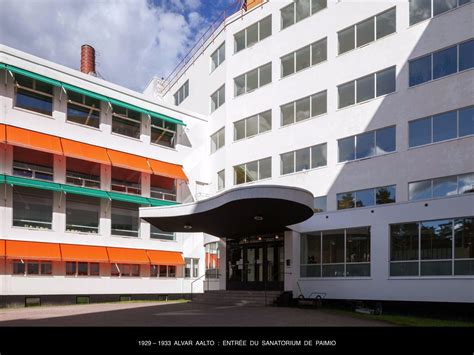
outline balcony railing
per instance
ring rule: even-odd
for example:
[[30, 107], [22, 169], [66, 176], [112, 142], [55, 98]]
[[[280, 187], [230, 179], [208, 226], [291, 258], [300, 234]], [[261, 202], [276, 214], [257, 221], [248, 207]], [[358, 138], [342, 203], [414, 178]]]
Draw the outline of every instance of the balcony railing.
[[141, 188], [139, 187], [127, 185], [116, 183], [112, 183], [111, 188], [112, 191], [122, 192], [128, 194], [141, 195]]
[[52, 228], [52, 222], [48, 222], [33, 220], [17, 219], [13, 219], [13, 226], [18, 227], [20, 227], [32, 229], [47, 230], [51, 230]]
[[177, 200], [177, 196], [176, 193], [159, 190], [151, 189], [150, 196], [153, 198], [170, 201], [175, 201]]
[[37, 166], [24, 163], [14, 162], [13, 167], [13, 175], [30, 178], [51, 181], [53, 181], [53, 173], [51, 168], [51, 170]]
[[68, 224], [66, 226], [66, 231], [70, 232], [85, 233], [94, 234], [98, 234], [99, 228], [97, 227], [86, 226], [82, 225]]
[[68, 174], [66, 177], [66, 183], [74, 185], [84, 187], [92, 188], [96, 188], [100, 189], [101, 185], [100, 180], [93, 179], [81, 177], [73, 175]]

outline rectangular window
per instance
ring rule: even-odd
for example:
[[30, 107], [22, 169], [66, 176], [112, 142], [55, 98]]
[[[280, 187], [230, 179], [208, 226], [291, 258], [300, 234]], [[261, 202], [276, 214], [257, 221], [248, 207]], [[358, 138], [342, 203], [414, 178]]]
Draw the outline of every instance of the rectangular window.
[[158, 118], [152, 117], [151, 124], [151, 143], [156, 144], [167, 147], [175, 148], [176, 144], [177, 128], [177, 124], [163, 120]]
[[42, 180], [53, 181], [53, 154], [16, 146], [13, 146], [13, 175], [29, 178]]
[[319, 213], [328, 211], [327, 210], [327, 196], [318, 196], [320, 197], [315, 197], [313, 203], [313, 209], [314, 213]]
[[141, 195], [141, 173], [137, 171], [113, 166], [111, 170], [112, 170], [111, 188], [112, 191], [122, 192], [128, 194]]
[[250, 26], [234, 35], [234, 48], [236, 53], [255, 44], [256, 43], [270, 36], [272, 32], [272, 25], [271, 14], [263, 19], [251, 25]]
[[469, 107], [447, 112], [429, 117], [414, 120], [409, 122], [409, 146], [414, 147], [447, 140], [453, 139], [464, 136], [474, 134], [474, 107]]
[[101, 185], [100, 178], [100, 164], [98, 163], [67, 157], [66, 160], [66, 183], [69, 184], [83, 187], [94, 188], [100, 189]]
[[309, 147], [286, 153], [280, 155], [281, 166], [281, 175], [302, 171], [319, 167], [327, 165], [327, 144], [323, 143], [312, 147]]
[[361, 159], [384, 154], [395, 151], [396, 149], [396, 133], [395, 126], [390, 126], [373, 131], [367, 132], [354, 136], [341, 139], [338, 140], [338, 162], [350, 161], [357, 159]]
[[418, 275], [419, 243], [419, 228], [418, 223], [406, 223], [402, 224], [391, 225], [390, 228], [390, 276], [413, 276]]
[[460, 218], [454, 220], [454, 238], [455, 236], [454, 248], [455, 252], [454, 257], [454, 275], [474, 275], [474, 216], [469, 218]]
[[112, 235], [126, 236], [133, 237], [138, 237], [139, 225], [139, 216], [138, 205], [133, 204], [129, 203], [116, 201], [111, 201], [111, 213]]
[[192, 259], [193, 263], [193, 278], [195, 278], [199, 277], [199, 259]]
[[52, 275], [52, 264], [51, 262], [47, 262], [43, 261], [40, 265], [40, 274], [43, 275]]
[[133, 138], [138, 139], [140, 138], [141, 120], [141, 115], [139, 112], [125, 108], [116, 105], [112, 105], [112, 132]]
[[474, 173], [468, 173], [470, 174], [457, 175], [414, 182], [409, 183], [409, 200], [412, 201], [424, 200], [434, 198], [438, 198], [474, 192]]
[[15, 106], [28, 110], [47, 115], [52, 116], [53, 108], [53, 86], [49, 84], [15, 73]]
[[243, 164], [238, 166], [234, 166], [234, 184], [236, 185], [240, 184], [264, 179], [271, 178], [271, 157]]
[[52, 275], [52, 262], [48, 261], [44, 261], [22, 260], [13, 260], [13, 275]]
[[225, 170], [222, 170], [217, 173], [217, 190], [219, 191], [224, 189], [225, 187]]
[[280, 108], [281, 122], [281, 126], [289, 125], [290, 124], [301, 121], [327, 113], [327, 91], [323, 91], [313, 95], [303, 98], [281, 106]]
[[396, 82], [395, 67], [391, 67], [375, 73], [338, 86], [339, 100], [338, 108], [343, 108], [358, 103], [366, 101], [373, 98], [388, 94], [396, 90]]
[[168, 277], [168, 269], [166, 265], [160, 265], [159, 268], [159, 277]]
[[430, 18], [433, 16], [436, 16], [468, 3], [473, 0], [471, 0], [410, 0], [410, 8], [409, 12], [410, 22], [410, 26]]
[[225, 84], [224, 84], [216, 91], [211, 95], [211, 113], [215, 111], [218, 108], [225, 103]]
[[294, 73], [327, 60], [327, 38], [324, 38], [287, 55], [281, 57], [281, 78]]
[[189, 258], [185, 258], [184, 276], [185, 278], [189, 278], [191, 277], [192, 269], [192, 260], [194, 259]]
[[174, 241], [175, 239], [175, 233], [171, 232], [167, 232], [163, 231], [155, 226], [154, 225], [150, 225], [150, 238], [152, 239], [163, 240]]
[[315, 14], [323, 9], [327, 7], [327, 0], [295, 0], [291, 3], [280, 10], [281, 14], [281, 29], [286, 28], [294, 24]]
[[438, 51], [437, 51], [409, 61], [409, 86], [411, 87], [456, 73], [460, 71], [466, 70], [474, 67], [474, 40], [470, 40]]
[[359, 23], [338, 32], [339, 49], [338, 54], [341, 54], [349, 51], [357, 47], [360, 47], [386, 36], [396, 31], [396, 7], [383, 12], [364, 20]]
[[97, 99], [84, 95], [76, 93], [72, 91], [68, 91], [67, 94], [68, 98], [67, 111], [67, 121], [76, 123], [96, 128], [99, 128], [100, 124], [101, 102]]
[[211, 154], [223, 147], [225, 144], [225, 127], [223, 127], [211, 136]]
[[[225, 61], [225, 42], [223, 42], [211, 55], [211, 72], [212, 72]], [[175, 95], [175, 100], [176, 98], [176, 93]]]
[[339, 210], [357, 207], [368, 207], [372, 206], [379, 205], [396, 202], [396, 185], [387, 186], [355, 191], [351, 192], [346, 192], [337, 194], [337, 200], [338, 210]]
[[53, 201], [53, 191], [44, 190], [19, 186], [13, 186], [13, 226], [37, 229], [43, 229], [48, 230], [52, 229]]
[[100, 199], [91, 197], [68, 194], [66, 197], [66, 231], [81, 233], [86, 233], [97, 234], [99, 230], [100, 208]]
[[255, 90], [267, 84], [271, 83], [272, 79], [271, 70], [272, 72], [272, 64], [271, 62], [252, 70], [235, 78], [234, 79], [234, 96], [236, 97], [241, 95]]
[[[176, 92], [174, 95], [174, 101], [176, 106], [180, 105], [189, 95], [189, 80], [187, 80]], [[218, 53], [219, 50], [218, 50], [214, 53]]]

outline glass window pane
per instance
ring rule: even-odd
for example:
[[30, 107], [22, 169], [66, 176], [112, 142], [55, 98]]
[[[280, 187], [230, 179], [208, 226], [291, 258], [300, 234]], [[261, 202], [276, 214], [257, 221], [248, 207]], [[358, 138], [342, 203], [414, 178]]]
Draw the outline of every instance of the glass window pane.
[[234, 140], [236, 141], [245, 138], [245, 120], [240, 120], [242, 121], [235, 122], [234, 125]]
[[355, 26], [353, 26], [349, 28], [339, 32], [338, 34], [339, 50], [339, 54], [346, 52], [355, 48]]
[[138, 236], [139, 224], [139, 220], [138, 205], [116, 201], [112, 201], [112, 235], [118, 235], [136, 237]]
[[294, 111], [294, 102], [281, 106], [281, 121], [282, 126], [290, 124], [295, 122]]
[[394, 8], [381, 14], [376, 16], [377, 39], [384, 37], [396, 31], [396, 8]]
[[376, 148], [375, 154], [377, 155], [395, 151], [396, 149], [396, 128], [395, 126], [389, 127], [377, 130], [376, 133]]
[[28, 261], [27, 264], [27, 274], [30, 275], [38, 275], [39, 273], [39, 263], [35, 261]]
[[223, 148], [221, 147], [225, 146], [225, 129], [223, 128], [217, 132], [218, 138], [218, 148]]
[[315, 43], [311, 45], [312, 56], [312, 60], [311, 65], [314, 65], [324, 61], [327, 60], [327, 38], [324, 39]]
[[245, 74], [234, 79], [235, 89], [235, 96], [238, 96], [245, 93]]
[[458, 137], [457, 136], [457, 111], [453, 111], [438, 115], [433, 116], [433, 142], [436, 142], [454, 138]]
[[301, 248], [300, 252], [301, 258], [301, 264], [321, 264], [321, 238], [320, 233], [315, 233], [313, 234], [303, 234], [301, 237]]
[[281, 173], [282, 175], [295, 172], [294, 171], [294, 152], [288, 152], [290, 153], [281, 154]]
[[442, 261], [426, 262], [422, 261], [420, 267], [421, 276], [447, 275], [452, 275], [452, 262], [450, 261]]
[[246, 74], [246, 78], [247, 82], [246, 87], [246, 92], [249, 92], [258, 88], [258, 70], [256, 69], [251, 71]]
[[421, 245], [420, 256], [422, 260], [439, 259], [451, 259], [452, 255], [452, 220], [436, 220], [438, 221], [422, 222], [421, 225]]
[[458, 194], [473, 193], [474, 191], [474, 173], [470, 173], [472, 174], [467, 174], [459, 175], [458, 178]]
[[258, 22], [250, 26], [246, 29], [247, 35], [246, 47], [249, 47], [258, 42]]
[[52, 229], [53, 200], [53, 192], [51, 191], [35, 189], [26, 187], [14, 186], [13, 191], [13, 225], [22, 227], [40, 229]]
[[[333, 231], [329, 231], [323, 232], [323, 264], [344, 263], [344, 230], [337, 230]], [[344, 276], [342, 275], [332, 275], [335, 276]]]
[[343, 209], [354, 208], [355, 206], [355, 197], [354, 193], [350, 192], [345, 193], [337, 194], [337, 209], [339, 210]]
[[296, 71], [299, 71], [310, 66], [311, 47], [309, 46], [308, 46], [296, 51]]
[[215, 51], [211, 56], [211, 71], [215, 70], [219, 64], [218, 61], [218, 51]]
[[454, 220], [455, 240], [455, 258], [460, 259], [474, 259], [474, 218], [463, 218]]
[[295, 0], [296, 19], [296, 23], [297, 22], [305, 18], [310, 16], [311, 6], [311, 0]]
[[[419, 234], [418, 223], [407, 223], [405, 224], [396, 224], [390, 226], [390, 236], [391, 234], [390, 249], [391, 261], [408, 260], [418, 260], [418, 240]], [[418, 271], [415, 273], [418, 274]]]
[[313, 209], [315, 213], [325, 212], [327, 209], [327, 196], [322, 196], [318, 197], [315, 197], [313, 203]]
[[457, 0], [433, 0], [433, 16], [435, 16], [455, 8], [457, 5]]
[[459, 45], [459, 71], [465, 70], [474, 67], [474, 40], [471, 40], [466, 42]]
[[378, 205], [383, 204], [392, 203], [396, 202], [396, 187], [397, 186], [393, 185], [392, 186], [380, 187], [376, 189], [376, 204]]
[[357, 86], [357, 103], [362, 102], [371, 99], [375, 97], [375, 84], [374, 80], [375, 78], [374, 73], [370, 75], [356, 80]]
[[[211, 95], [211, 112], [214, 112], [218, 107], [218, 95], [216, 91], [215, 93]], [[237, 95], [237, 84], [236, 86], [236, 97]]]
[[292, 3], [282, 9], [281, 10], [281, 28], [283, 29], [294, 24], [294, 3]]
[[338, 86], [339, 99], [338, 108], [341, 108], [352, 105], [355, 103], [355, 81], [352, 81], [352, 82]]
[[41, 262], [41, 274], [44, 275], [51, 275], [52, 273], [52, 263], [50, 262]]
[[260, 40], [262, 40], [268, 37], [272, 34], [272, 18], [271, 16], [267, 16], [267, 17], [261, 20], [260, 23]]
[[15, 106], [26, 109], [32, 111], [51, 116], [53, 107], [52, 98], [45, 96], [41, 94], [35, 93], [19, 88], [17, 89]]
[[444, 50], [433, 53], [433, 79], [435, 79], [449, 75], [457, 72], [457, 46], [453, 46]]
[[219, 104], [217, 105], [219, 106], [223, 105], [225, 102], [225, 85], [223, 85], [218, 91]]
[[355, 137], [353, 136], [354, 137], [350, 137], [338, 140], [338, 162], [350, 161], [355, 159]]
[[396, 82], [395, 67], [393, 67], [386, 70], [376, 73], [377, 83], [376, 81], [377, 90], [377, 94], [376, 92], [377, 97], [383, 95], [391, 93], [395, 91], [396, 89]]
[[271, 83], [272, 79], [272, 75], [271, 70], [272, 72], [272, 67], [271, 63], [269, 63], [259, 68], [260, 73], [260, 81], [259, 85], [260, 87], [265, 85]]
[[375, 37], [375, 30], [374, 17], [372, 17], [356, 25], [357, 33], [357, 47], [359, 47], [363, 45], [371, 42], [374, 41]]
[[254, 135], [258, 134], [258, 115], [251, 117], [246, 120], [246, 137], [250, 137]]
[[66, 230], [69, 231], [83, 233], [98, 233], [100, 213], [100, 200], [96, 198], [83, 196], [72, 195], [68, 194], [66, 197]]
[[312, 9], [311, 13], [314, 14], [327, 7], [327, 0], [312, 0]]
[[326, 166], [327, 164], [327, 145], [326, 143], [311, 147], [311, 168], [321, 167], [322, 166]]
[[431, 54], [409, 62], [409, 85], [412, 86], [420, 84], [431, 80], [432, 78]]
[[327, 91], [325, 91], [311, 96], [311, 115], [312, 117], [317, 116], [323, 114], [327, 112]]
[[75, 275], [76, 273], [76, 267], [77, 263], [75, 262], [66, 262], [66, 275]]
[[459, 137], [474, 134], [474, 106], [459, 110]]
[[374, 189], [366, 189], [368, 190], [364, 190], [356, 191], [355, 193], [356, 207], [364, 207], [371, 206], [375, 205], [375, 196]]
[[267, 158], [259, 161], [259, 170], [260, 168], [259, 175], [259, 179], [262, 179], [271, 178], [271, 158]]
[[246, 182], [249, 182], [258, 180], [258, 161], [254, 161], [246, 164]]
[[[225, 42], [219, 47], [218, 51], [219, 59], [219, 65], [223, 63], [225, 60]], [[185, 87], [185, 96], [188, 96], [189, 92], [189, 82], [186, 82]]]
[[453, 176], [451, 177], [447, 177], [435, 179], [433, 179], [433, 196], [434, 198], [438, 197], [442, 197], [456, 195], [457, 193], [457, 176]]
[[242, 165], [234, 167], [234, 182], [236, 185], [239, 184], [245, 183], [245, 165]]
[[373, 131], [362, 134], [356, 136], [356, 159], [359, 159], [369, 157], [374, 155], [375, 153], [375, 132]]
[[301, 121], [307, 119], [311, 116], [310, 113], [310, 97], [309, 97], [296, 101], [296, 122]]
[[423, 200], [432, 198], [432, 187], [431, 180], [427, 180], [425, 181], [424, 181], [409, 183], [409, 200], [412, 201]]
[[431, 0], [410, 0], [409, 17], [410, 15], [410, 25], [412, 25], [429, 18], [431, 17]]
[[[370, 262], [370, 227], [363, 227], [359, 228], [350, 228], [346, 230], [346, 263], [363, 263]], [[350, 276], [356, 276], [355, 274]]]
[[225, 187], [225, 170], [223, 170], [217, 173], [218, 177], [218, 190], [224, 189]]
[[211, 137], [211, 153], [215, 152], [218, 148], [218, 141], [217, 134], [213, 134]]
[[409, 146], [412, 147], [432, 143], [431, 136], [431, 117], [426, 118], [417, 120], [409, 122]]
[[295, 152], [296, 168], [296, 172], [310, 169], [310, 150], [309, 148], [305, 148], [303, 149], [298, 150]]
[[292, 53], [290, 54], [285, 56], [281, 58], [282, 77], [284, 77], [291, 74], [295, 72], [294, 64], [295, 66], [295, 62], [294, 58], [296, 54]]
[[259, 133], [262, 133], [271, 130], [272, 122], [271, 123], [272, 115], [272, 111], [270, 110], [259, 114]]
[[419, 274], [418, 265], [419, 267], [418, 262], [399, 262], [395, 263], [390, 263], [390, 276], [418, 276]]
[[235, 41], [235, 52], [237, 52], [245, 48], [245, 30], [243, 30], [235, 35], [234, 37]]

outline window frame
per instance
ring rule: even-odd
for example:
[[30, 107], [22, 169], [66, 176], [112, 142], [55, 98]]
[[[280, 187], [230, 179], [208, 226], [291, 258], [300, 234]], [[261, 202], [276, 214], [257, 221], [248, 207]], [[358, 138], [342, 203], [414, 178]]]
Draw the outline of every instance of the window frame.
[[[16, 73], [12, 75], [14, 79], [14, 107], [18, 109], [18, 108], [24, 110], [49, 117], [52, 117], [55, 110], [54, 90], [54, 86], [50, 84], [42, 82], [42, 84], [47, 85], [51, 87], [51, 94], [38, 90], [37, 91], [37, 86], [38, 80], [33, 78], [29, 78], [21, 74]], [[23, 95], [29, 95], [33, 94], [38, 95], [44, 98], [48, 98], [48, 103], [50, 100], [51, 106], [51, 113], [46, 113], [35, 110], [33, 110], [23, 107], [17, 105], [17, 96], [19, 90], [22, 90], [28, 92]], [[16, 75], [19, 75], [31, 80], [32, 80], [32, 84], [33, 88], [21, 85], [20, 84], [17, 79]]]
[[[327, 99], [327, 89], [308, 96], [303, 97], [293, 101], [283, 104], [279, 106], [280, 116], [280, 128], [293, 125], [294, 124], [307, 121], [311, 119], [325, 115], [327, 115], [328, 104]], [[308, 99], [310, 104], [309, 109], [310, 117], [300, 120], [296, 120], [297, 116], [296, 103], [303, 100]], [[325, 112], [313, 116], [313, 98], [317, 97], [325, 94], [326, 99]], [[283, 117], [283, 108], [284, 106], [288, 107], [291, 103], [293, 107], [293, 122], [284, 124]]]
[[[272, 61], [270, 61], [256, 68], [254, 68], [242, 74], [235, 77], [234, 78], [234, 98], [240, 97], [240, 96], [254, 92], [262, 87], [266, 86], [271, 84], [273, 79], [272, 74]], [[248, 85], [247, 82], [248, 74], [256, 70], [257, 72], [257, 87], [253, 89], [248, 91], [247, 89]], [[261, 69], [270, 64], [270, 80], [269, 82], [262, 85], [261, 84]], [[237, 95], [237, 91], [236, 80], [241, 78], [244, 77], [244, 90], [242, 93], [238, 94]]]
[[189, 95], [189, 79], [185, 81], [175, 93], [174, 96], [173, 94], [175, 106], [179, 106]]
[[[317, 11], [313, 12], [315, 2], [320, 1], [318, 0], [310, 0], [309, 7], [309, 15], [297, 21], [296, 1], [292, 1], [292, 3], [286, 5], [279, 9], [280, 13], [280, 31], [292, 26], [302, 21], [311, 17], [321, 11], [328, 8], [327, 3], [327, 1], [323, 1], [325, 2], [325, 6]], [[282, 10], [285, 9], [289, 8], [291, 5], [293, 8], [293, 22], [287, 26], [283, 28], [283, 21]]]
[[[238, 142], [243, 140], [246, 139], [252, 138], [259, 135], [264, 133], [269, 132], [272, 130], [272, 109], [268, 109], [270, 110], [263, 111], [251, 116], [233, 122], [234, 134], [234, 142]], [[247, 135], [247, 124], [248, 120], [253, 118], [257, 116], [257, 133], [252, 135]], [[269, 130], [261, 131], [261, 125], [260, 123], [263, 115], [269, 113], [270, 113], [270, 126]], [[237, 137], [236, 124], [240, 123], [244, 122], [244, 137], [239, 139], [237, 139]]]
[[[234, 55], [248, 48], [250, 48], [267, 38], [272, 36], [273, 32], [273, 23], [272, 14], [270, 14], [259, 20], [255, 22], [243, 29], [237, 32], [233, 35], [234, 39]], [[250, 45], [248, 45], [248, 32], [249, 28], [255, 25], [256, 23], [257, 25], [257, 41], [253, 43]], [[268, 18], [270, 18], [270, 33], [267, 37], [261, 38], [261, 23]], [[240, 34], [244, 31], [244, 46], [241, 50], [237, 50], [236, 38], [235, 40], [236, 35]]]
[[[396, 183], [391, 185], [377, 186], [377, 187], [355, 190], [342, 192], [340, 193], [336, 193], [336, 199], [337, 211], [351, 210], [353, 209], [362, 208], [377, 207], [383, 205], [397, 204], [397, 194]], [[381, 203], [377, 203], [377, 191], [380, 189], [385, 189], [387, 188], [391, 188], [395, 191], [394, 201], [392, 202]], [[374, 204], [361, 206], [357, 206], [357, 193], [358, 193], [367, 191], [373, 191], [374, 200]], [[344, 208], [339, 208], [339, 196], [346, 194], [352, 194], [353, 206]]]
[[[223, 126], [215, 132], [210, 136], [210, 154], [212, 154], [223, 148], [225, 145], [225, 126]], [[217, 148], [213, 149], [213, 142], [214, 136], [216, 139], [216, 147]], [[221, 137], [223, 137], [222, 141], [221, 143]]]
[[[271, 179], [272, 177], [272, 171], [271, 169], [273, 168], [272, 163], [272, 156], [260, 159], [247, 162], [233, 166], [234, 174], [234, 186], [246, 184], [258, 181]], [[262, 178], [260, 178], [260, 167], [261, 161], [269, 159], [270, 163], [270, 177]], [[247, 181], [248, 174], [247, 173], [247, 164], [257, 163], [257, 179], [255, 180]], [[242, 167], [241, 166], [245, 167], [244, 168], [244, 179], [245, 181], [243, 183], [237, 184], [236, 175], [236, 168]]]
[[[408, 202], [415, 202], [432, 200], [463, 196], [463, 195], [468, 194], [473, 192], [460, 193], [460, 179], [465, 175], [472, 175], [474, 178], [474, 172], [466, 172], [468, 173], [457, 174], [455, 175], [441, 176], [433, 178], [413, 181], [407, 182], [408, 190]], [[449, 178], [456, 178], [456, 193], [452, 195], [434, 196], [435, 180], [442, 179], [447, 179]], [[430, 197], [427, 198], [413, 199], [410, 193], [410, 185], [418, 183], [423, 183], [421, 182], [430, 183]]]
[[[214, 72], [225, 60], [226, 59], [225, 50], [225, 39], [210, 56], [210, 74]], [[212, 58], [215, 54], [217, 57], [217, 64], [213, 69], [213, 63], [214, 63]], [[221, 48], [224, 48], [224, 53], [223, 57], [224, 57], [221, 61], [221, 51], [220, 53]]]
[[[280, 80], [290, 76], [309, 68], [322, 64], [328, 61], [327, 56], [327, 37], [324, 37], [305, 46], [299, 48], [295, 50], [280, 57]], [[313, 46], [321, 43], [325, 41], [326, 43], [326, 58], [323, 60], [313, 64]], [[297, 53], [308, 48], [309, 46], [309, 54], [310, 52], [309, 61], [309, 65], [301, 69], [297, 70]], [[283, 64], [282, 62], [283, 58], [288, 58], [289, 56], [293, 56], [293, 70], [290, 74], [283, 75]]]
[[[325, 143], [320, 143], [309, 147], [305, 147], [295, 150], [283, 153], [280, 154], [280, 176], [284, 176], [297, 173], [307, 172], [314, 169], [327, 167], [327, 142], [323, 142]], [[317, 166], [313, 167], [313, 148], [319, 147], [323, 147], [324, 145], [326, 148], [326, 163], [325, 165]], [[296, 170], [297, 164], [296, 152], [304, 150], [308, 150], [309, 152], [309, 165], [310, 167], [308, 169]], [[292, 171], [287, 173], [283, 173], [283, 164], [282, 155], [286, 155], [290, 154], [291, 152], [293, 155], [293, 169]]]
[[[213, 113], [222, 106], [225, 102], [225, 82], [224, 84], [220, 86], [217, 90], [212, 93], [210, 97], [210, 111], [211, 115]], [[216, 107], [213, 110], [213, 100], [212, 98], [215, 94], [217, 103]], [[223, 92], [223, 102], [221, 99], [221, 94]], [[223, 91], [220, 91], [222, 90], [223, 88]]]

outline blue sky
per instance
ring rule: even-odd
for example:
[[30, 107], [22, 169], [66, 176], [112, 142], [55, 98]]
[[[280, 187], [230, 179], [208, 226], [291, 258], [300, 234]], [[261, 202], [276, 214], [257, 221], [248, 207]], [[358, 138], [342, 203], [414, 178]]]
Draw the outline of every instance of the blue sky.
[[233, 4], [237, 0], [6, 0], [2, 0], [2, 9], [0, 13], [0, 43], [75, 69], [80, 69], [80, 46], [87, 43], [95, 47], [97, 55], [97, 70], [104, 79], [141, 92], [153, 76], [166, 77], [186, 53], [200, 35], [224, 9]]

